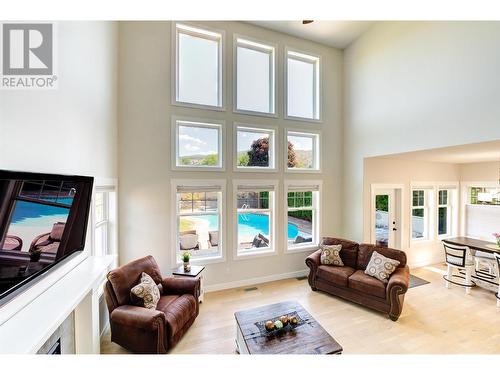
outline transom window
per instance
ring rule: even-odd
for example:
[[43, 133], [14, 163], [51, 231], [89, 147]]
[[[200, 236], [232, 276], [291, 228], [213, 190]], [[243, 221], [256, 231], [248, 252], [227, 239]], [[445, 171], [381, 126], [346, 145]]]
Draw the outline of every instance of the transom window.
[[314, 247], [318, 246], [319, 240], [319, 213], [320, 185], [299, 185], [292, 183], [285, 183], [287, 192], [286, 199], [287, 216], [286, 221], [286, 228], [287, 248], [290, 250]]
[[172, 154], [173, 160], [173, 169], [215, 169], [222, 170], [224, 165], [223, 162], [223, 149], [222, 145], [223, 133], [223, 127], [221, 123], [198, 122], [186, 120], [173, 119], [173, 131], [172, 138], [175, 139], [175, 154]]
[[223, 104], [223, 98], [222, 91], [223, 87], [222, 60], [222, 53], [223, 37], [221, 33], [185, 24], [175, 23], [175, 101], [178, 103], [183, 103], [198, 106], [207, 106], [211, 107], [222, 108]]
[[291, 50], [287, 50], [286, 57], [286, 113], [287, 117], [314, 120], [320, 120], [320, 59], [319, 57], [306, 54]]
[[236, 55], [235, 64], [235, 77], [236, 85], [235, 96], [236, 111], [247, 111], [271, 114], [275, 114], [275, 47], [246, 39], [237, 37], [235, 41], [235, 51]]
[[235, 133], [235, 151], [236, 169], [239, 170], [271, 170], [275, 169], [275, 130], [271, 129], [242, 126], [237, 126]]
[[315, 133], [303, 132], [287, 131], [286, 134], [287, 148], [285, 149], [286, 153], [287, 167], [287, 171], [319, 171], [320, 168], [319, 163], [320, 159], [319, 152], [319, 134]]
[[274, 230], [275, 226], [274, 217], [274, 197], [276, 184], [268, 185], [260, 185], [240, 183], [236, 182], [235, 189], [235, 200], [237, 219], [236, 228], [237, 256], [242, 256], [263, 253], [269, 253], [274, 252]]
[[223, 222], [222, 211], [223, 193], [223, 187], [220, 183], [205, 186], [199, 185], [185, 185], [179, 182], [175, 187], [176, 221], [176, 244], [177, 262], [180, 262], [182, 254], [186, 252], [190, 253], [193, 260], [220, 258], [222, 254], [223, 232], [222, 234]]

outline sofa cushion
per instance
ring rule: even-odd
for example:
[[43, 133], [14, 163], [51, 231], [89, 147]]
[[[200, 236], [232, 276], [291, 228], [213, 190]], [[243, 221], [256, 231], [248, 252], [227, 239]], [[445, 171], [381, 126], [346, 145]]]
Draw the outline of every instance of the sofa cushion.
[[131, 301], [135, 300], [136, 296], [138, 300], [142, 299], [143, 303], [143, 307], [150, 309], [156, 309], [158, 302], [160, 298], [160, 292], [158, 287], [155, 283], [153, 279], [148, 274], [143, 272], [141, 278], [141, 282], [137, 285], [131, 289], [131, 295], [135, 295], [134, 299], [131, 296]]
[[168, 336], [172, 337], [182, 330], [186, 323], [192, 319], [196, 314], [196, 301], [194, 296], [185, 294], [171, 300], [164, 299], [161, 304], [161, 310], [165, 314], [167, 326], [169, 330]]
[[169, 305], [178, 298], [179, 298], [179, 295], [164, 295], [166, 296], [161, 296], [159, 301], [158, 302], [156, 309], [157, 310], [165, 312], [168, 306]]
[[356, 268], [356, 264], [358, 251], [358, 243], [351, 241], [343, 239], [330, 237], [324, 237], [322, 240], [322, 244], [327, 245], [342, 245], [342, 249], [340, 252], [340, 256], [345, 266]]
[[340, 256], [340, 252], [342, 247], [341, 245], [327, 245], [321, 244], [320, 247], [321, 248], [320, 263], [324, 265], [341, 266], [345, 266]]
[[374, 277], [383, 282], [387, 282], [390, 276], [395, 270], [398, 266], [400, 262], [396, 260], [386, 257], [378, 253], [377, 251], [373, 251], [372, 256], [369, 262], [365, 271], [365, 274]]
[[346, 266], [335, 266], [319, 265], [317, 272], [317, 278], [318, 278], [336, 285], [343, 286], [347, 287], [348, 283], [348, 278], [356, 271], [352, 267]]
[[406, 255], [403, 251], [395, 249], [378, 246], [370, 244], [359, 244], [359, 250], [357, 260], [356, 268], [359, 270], [365, 270], [372, 256], [373, 251], [376, 251], [380, 254], [388, 258], [396, 260], [400, 262], [399, 267], [404, 267], [406, 264]]
[[348, 282], [348, 286], [353, 289], [366, 294], [381, 298], [386, 298], [386, 284], [379, 280], [375, 278], [365, 274], [363, 270], [357, 270], [349, 277]]

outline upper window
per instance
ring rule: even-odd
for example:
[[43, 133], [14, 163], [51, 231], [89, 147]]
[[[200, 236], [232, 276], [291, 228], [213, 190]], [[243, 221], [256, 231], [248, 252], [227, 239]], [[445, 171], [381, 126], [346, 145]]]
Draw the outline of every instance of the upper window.
[[112, 255], [116, 254], [116, 237], [115, 229], [116, 213], [116, 193], [113, 188], [105, 188], [97, 187], [97, 190], [94, 196], [94, 230], [93, 234], [94, 246], [94, 255]]
[[176, 214], [176, 231], [175, 235], [177, 252], [176, 261], [179, 262], [183, 253], [189, 252], [193, 260], [218, 258], [222, 257], [222, 250], [223, 236], [222, 229], [224, 228], [223, 217], [223, 193], [224, 189], [223, 184], [218, 181], [209, 181], [205, 184], [194, 184], [190, 181], [180, 182], [181, 181], [174, 182]]
[[285, 183], [286, 187], [286, 203], [287, 211], [286, 226], [287, 250], [295, 250], [314, 247], [317, 247], [319, 242], [319, 232], [320, 184], [303, 184], [299, 185], [295, 183]]
[[175, 102], [199, 106], [205, 106], [218, 108], [222, 108], [223, 104], [223, 99], [222, 90], [223, 86], [222, 71], [222, 51], [223, 37], [221, 33], [216, 32], [180, 23], [175, 23], [175, 29], [176, 41], [175, 46], [176, 50], [175, 57]]
[[175, 146], [171, 150], [176, 152], [172, 154], [173, 160], [173, 169], [192, 169], [196, 168], [201, 169], [213, 169], [222, 170], [224, 165], [223, 160], [222, 134], [223, 128], [221, 123], [205, 122], [198, 122], [186, 120], [173, 119], [173, 130], [172, 139], [175, 140]]
[[275, 170], [275, 156], [274, 147], [275, 143], [274, 139], [275, 131], [272, 129], [237, 126], [235, 131], [236, 135], [235, 146], [236, 153], [235, 157], [237, 170]]
[[493, 205], [500, 205], [500, 188], [476, 187], [470, 187], [469, 190], [469, 204]]
[[320, 57], [308, 55], [287, 49], [286, 76], [286, 113], [287, 117], [311, 120], [320, 120]]
[[428, 210], [427, 197], [426, 190], [422, 189], [416, 189], [412, 191], [412, 218], [411, 222], [412, 234], [412, 240], [421, 240], [429, 238]]
[[275, 183], [269, 185], [265, 184], [260, 185], [255, 183], [248, 184], [235, 181], [235, 200], [237, 215], [236, 232], [236, 245], [237, 256], [251, 255], [265, 253], [274, 253], [274, 237], [275, 220], [274, 216], [275, 206], [274, 202], [276, 185]]
[[275, 113], [275, 47], [268, 45], [259, 43], [238, 37], [235, 41], [235, 49], [236, 53], [235, 66], [236, 75], [235, 106], [235, 111], [246, 111], [273, 114]]
[[287, 130], [286, 135], [287, 146], [286, 150], [287, 170], [290, 171], [319, 171], [320, 169], [319, 163], [320, 159], [319, 154], [319, 134], [315, 133], [288, 131]]

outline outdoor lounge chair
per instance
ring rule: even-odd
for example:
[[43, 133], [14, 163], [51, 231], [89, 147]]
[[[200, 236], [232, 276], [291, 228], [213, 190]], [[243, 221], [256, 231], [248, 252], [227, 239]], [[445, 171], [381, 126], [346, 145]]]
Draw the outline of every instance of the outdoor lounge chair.
[[189, 231], [184, 231], [179, 233], [179, 244], [180, 250], [185, 251], [196, 250], [200, 250], [201, 246], [198, 240], [198, 235], [195, 230], [187, 230]]
[[213, 247], [217, 247], [219, 244], [219, 232], [217, 231], [209, 231], [208, 234], [209, 234], [208, 245], [209, 248]]
[[19, 251], [22, 249], [23, 243], [22, 239], [20, 237], [13, 235], [6, 235], [6, 237], [3, 246], [3, 250]]
[[58, 222], [53, 225], [51, 232], [42, 234], [36, 237], [32, 242], [30, 246], [29, 252], [32, 253], [39, 251], [42, 253], [47, 253], [56, 254], [58, 250], [61, 241], [65, 226], [65, 223], [61, 222]]
[[255, 236], [253, 241], [252, 242], [252, 247], [259, 248], [264, 247], [268, 247], [269, 245], [269, 239], [262, 234], [260, 232], [259, 234]]

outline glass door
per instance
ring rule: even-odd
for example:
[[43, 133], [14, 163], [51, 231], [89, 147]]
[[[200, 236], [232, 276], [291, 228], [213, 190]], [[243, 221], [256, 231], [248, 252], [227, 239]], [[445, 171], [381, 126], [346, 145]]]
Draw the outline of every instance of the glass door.
[[373, 216], [372, 240], [377, 246], [390, 247], [395, 247], [395, 232], [397, 232], [394, 205], [394, 190], [388, 189], [377, 189], [375, 192], [372, 212]]

